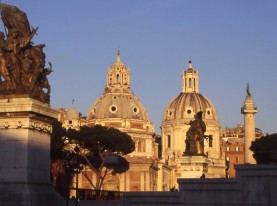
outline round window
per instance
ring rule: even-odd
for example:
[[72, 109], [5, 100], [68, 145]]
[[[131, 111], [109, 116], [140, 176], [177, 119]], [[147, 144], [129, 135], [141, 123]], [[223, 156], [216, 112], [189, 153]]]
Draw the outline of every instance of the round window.
[[133, 112], [134, 114], [138, 114], [139, 112], [139, 108], [136, 106], [133, 107]]
[[117, 96], [113, 96], [112, 99], [115, 99], [113, 100], [117, 99]]
[[208, 109], [207, 114], [210, 115], [210, 111]]
[[191, 114], [191, 110], [187, 110], [187, 114]]
[[112, 105], [109, 107], [109, 111], [112, 113], [115, 113], [117, 110], [117, 106], [116, 105]]

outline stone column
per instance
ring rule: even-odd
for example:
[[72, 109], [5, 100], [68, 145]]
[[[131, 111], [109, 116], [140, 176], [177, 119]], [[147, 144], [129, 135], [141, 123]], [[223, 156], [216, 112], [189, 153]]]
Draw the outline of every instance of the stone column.
[[257, 110], [255, 106], [254, 107], [254, 102], [251, 96], [249, 89], [249, 85], [248, 84], [247, 89], [248, 93], [244, 102], [244, 104], [242, 108], [241, 107], [241, 112], [244, 116], [244, 124], [245, 144], [245, 163], [250, 164], [256, 164], [256, 161], [253, 156], [253, 152], [249, 149], [252, 143], [256, 138], [255, 133], [255, 115], [257, 112]]
[[49, 105], [27, 97], [24, 98], [0, 99], [0, 154], [1, 158], [0, 165], [0, 206], [39, 206], [61, 206], [65, 204], [63, 200], [55, 191], [50, 180], [50, 138], [52, 127], [49, 120], [57, 117], [57, 111], [53, 109]]

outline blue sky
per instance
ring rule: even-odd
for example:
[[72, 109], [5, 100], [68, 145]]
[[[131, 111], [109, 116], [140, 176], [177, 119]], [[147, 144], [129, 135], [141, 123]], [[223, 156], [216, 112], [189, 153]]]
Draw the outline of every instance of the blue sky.
[[[159, 134], [164, 110], [169, 102], [181, 92], [181, 72], [187, 67], [190, 57], [194, 67], [199, 73], [200, 92], [211, 100], [217, 109], [219, 120], [222, 127], [234, 127], [238, 123], [243, 123], [243, 117], [240, 113], [246, 94], [246, 84], [249, 83], [252, 96], [258, 109], [256, 116], [256, 127], [262, 129], [264, 133], [277, 133], [277, 112], [276, 108], [277, 96], [277, 87], [276, 83], [277, 67], [277, 0], [235, 0], [229, 1], [213, 0], [81, 0], [2, 0], [1, 2], [17, 6], [27, 14], [30, 25], [39, 27], [38, 34], [32, 41], [36, 44], [46, 44], [45, 52], [47, 60], [53, 64], [54, 73], [49, 76], [49, 81], [52, 86], [51, 101], [52, 107], [57, 108], [63, 107], [69, 108], [74, 98], [74, 106], [86, 117], [90, 106], [103, 92], [106, 82], [106, 70], [116, 59], [117, 50], [120, 49], [122, 61], [131, 67], [131, 89], [139, 98], [148, 111], [150, 120], [156, 125], [156, 133]], [[3, 25], [0, 28], [3, 32]]]

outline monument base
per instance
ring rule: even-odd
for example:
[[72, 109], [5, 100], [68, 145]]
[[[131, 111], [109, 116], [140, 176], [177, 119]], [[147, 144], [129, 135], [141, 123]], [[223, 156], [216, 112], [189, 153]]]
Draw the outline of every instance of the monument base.
[[51, 120], [57, 116], [57, 111], [51, 108], [50, 105], [31, 98], [24, 98], [0, 99], [0, 154], [1, 158], [0, 165], [0, 206], [61, 206], [66, 204], [59, 194], [55, 192], [50, 180], [50, 141], [52, 129]]
[[210, 162], [209, 158], [205, 157], [207, 156], [201, 156], [197, 155], [199, 156], [182, 156], [182, 157], [177, 159], [178, 165], [177, 163], [177, 168], [178, 178], [200, 178], [204, 174], [207, 178], [208, 167], [208, 165]]
[[29, 184], [9, 183], [0, 183], [0, 206], [52, 206], [56, 205], [57, 206], [61, 206], [65, 204], [65, 202], [54, 190], [53, 186], [50, 184], [46, 185], [36, 184]]

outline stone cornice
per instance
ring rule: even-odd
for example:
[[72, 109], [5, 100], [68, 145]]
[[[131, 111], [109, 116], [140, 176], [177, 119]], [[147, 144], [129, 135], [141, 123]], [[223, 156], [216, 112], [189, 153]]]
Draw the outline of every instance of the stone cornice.
[[51, 108], [49, 104], [40, 102], [40, 101], [30, 98], [14, 98], [10, 99], [0, 99], [0, 113], [4, 113], [8, 114], [9, 113], [18, 113], [27, 112], [34, 113], [52, 118], [57, 118], [58, 115], [58, 111]]

